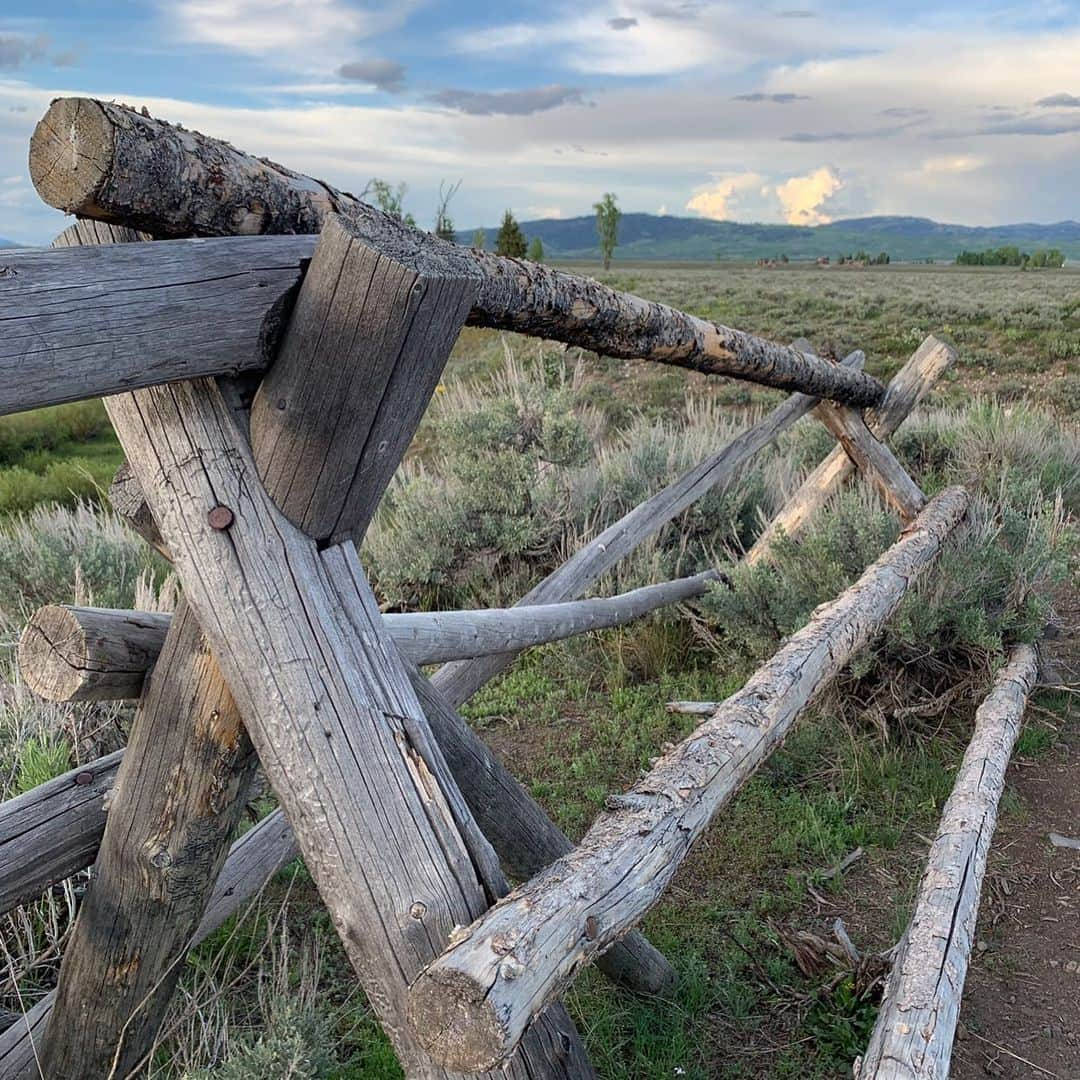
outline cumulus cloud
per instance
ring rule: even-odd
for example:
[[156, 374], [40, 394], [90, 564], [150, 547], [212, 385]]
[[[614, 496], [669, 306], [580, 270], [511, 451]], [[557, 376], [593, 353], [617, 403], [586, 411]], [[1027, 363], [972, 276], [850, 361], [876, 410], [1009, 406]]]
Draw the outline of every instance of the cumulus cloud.
[[338, 68], [337, 75], [343, 79], [370, 84], [380, 90], [391, 93], [398, 93], [403, 89], [406, 70], [405, 66], [395, 61], [383, 59], [368, 59], [345, 63]]
[[824, 205], [845, 186], [835, 167], [822, 166], [807, 175], [793, 177], [775, 187], [785, 219], [792, 225], [816, 225], [829, 223], [832, 219], [823, 209]]
[[1042, 107], [1080, 107], [1080, 96], [1073, 95], [1068, 93], [1056, 93], [1037, 100], [1035, 104]]
[[766, 102], [782, 104], [786, 104], [802, 100], [810, 100], [810, 96], [788, 92], [767, 93], [763, 92], [754, 92], [734, 96], [733, 100], [756, 103]]
[[41, 58], [44, 54], [48, 43], [48, 39], [40, 35], [32, 39], [18, 35], [0, 35], [0, 69], [12, 70], [20, 67], [23, 63]]
[[438, 105], [471, 115], [482, 116], [507, 115], [522, 116], [557, 108], [564, 105], [583, 103], [583, 89], [576, 87], [554, 84], [547, 86], [507, 91], [475, 91], [463, 89], [448, 88], [429, 96], [428, 100]]
[[608, 20], [608, 25], [613, 29], [617, 31], [627, 30], [638, 25], [638, 20], [634, 17], [613, 17]]
[[752, 171], [725, 176], [717, 176], [712, 184], [699, 187], [686, 204], [685, 208], [707, 218], [720, 221], [732, 219], [741, 196], [754, 191], [762, 193], [764, 178], [759, 174]]

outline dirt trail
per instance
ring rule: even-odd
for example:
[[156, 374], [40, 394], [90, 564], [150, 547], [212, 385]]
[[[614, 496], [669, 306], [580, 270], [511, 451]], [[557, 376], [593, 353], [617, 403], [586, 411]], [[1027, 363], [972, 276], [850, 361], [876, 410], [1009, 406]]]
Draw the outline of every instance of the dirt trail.
[[[1014, 758], [1008, 781], [1023, 803], [1020, 811], [1004, 814], [996, 833], [981, 906], [976, 950], [965, 986], [960, 1028], [953, 1056], [953, 1080], [981, 1080], [987, 1076], [1016, 1080], [1040, 1077], [1080, 1080], [1080, 850], [1052, 846], [1049, 832], [1080, 839], [1080, 700], [1077, 696], [1061, 741], [1052, 751], [1032, 762]], [[1067, 633], [1044, 646], [1057, 678], [1075, 684], [1080, 675], [1080, 603], [1064, 617]]]

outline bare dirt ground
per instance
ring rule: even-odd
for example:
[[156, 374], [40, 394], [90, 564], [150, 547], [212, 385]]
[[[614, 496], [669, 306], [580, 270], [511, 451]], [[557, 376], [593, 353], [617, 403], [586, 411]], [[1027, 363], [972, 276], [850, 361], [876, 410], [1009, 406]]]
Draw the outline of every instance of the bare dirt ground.
[[[952, 1070], [953, 1080], [981, 1080], [987, 1076], [1017, 1080], [1037, 1077], [1080, 1078], [1080, 850], [1052, 846], [1049, 832], [1080, 839], [1080, 696], [1061, 740], [1051, 752], [1030, 763], [1015, 758], [1008, 778], [1022, 805], [1016, 812], [1004, 814], [996, 832], [980, 914], [977, 944], [966, 986]], [[1051, 677], [1075, 685], [1080, 675], [1080, 601], [1063, 614], [1062, 635], [1044, 644], [1044, 658], [1050, 661]]]

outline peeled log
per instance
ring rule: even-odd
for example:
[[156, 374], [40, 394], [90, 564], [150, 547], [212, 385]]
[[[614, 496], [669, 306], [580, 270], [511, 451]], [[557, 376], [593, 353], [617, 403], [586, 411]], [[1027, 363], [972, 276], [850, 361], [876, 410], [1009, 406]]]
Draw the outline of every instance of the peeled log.
[[1008, 765], [1020, 728], [1028, 697], [1037, 680], [1038, 664], [1035, 649], [1023, 644], [1014, 648], [988, 696], [976, 712], [974, 733], [959, 770], [931, 849], [911, 922], [899, 946], [870, 1043], [854, 1074], [861, 1080], [947, 1080], [971, 945], [975, 934], [980, 894]]
[[717, 812], [782, 741], [797, 717], [814, 696], [887, 621], [913, 582], [937, 558], [948, 535], [966, 513], [969, 497], [962, 488], [950, 488], [935, 498], [904, 535], [837, 599], [826, 605], [696, 731], [668, 754], [626, 795], [613, 797], [575, 850], [503, 899], [470, 927], [412, 985], [408, 1012], [412, 1029], [434, 1059], [461, 1073], [492, 1067], [509, 1055], [534, 1016], [559, 994], [595, 952], [628, 931], [658, 900], [692, 845]]
[[[418, 666], [517, 650], [631, 622], [657, 608], [701, 596], [718, 576], [713, 570], [686, 578], [647, 586], [613, 597], [531, 607], [441, 612], [391, 613], [383, 616], [383, 624], [405, 656]], [[20, 639], [18, 655], [21, 675], [36, 694], [52, 701], [109, 700], [136, 697], [163, 644], [172, 616], [147, 612], [50, 605], [35, 611]]]
[[31, 176], [45, 201], [68, 212], [143, 229], [157, 236], [235, 236], [242, 233], [317, 232], [330, 211], [348, 215], [376, 250], [434, 258], [478, 282], [478, 294], [469, 321], [475, 325], [505, 329], [562, 341], [614, 357], [645, 359], [825, 397], [863, 407], [879, 403], [885, 390], [873, 377], [842, 368], [790, 346], [776, 344], [549, 267], [463, 248], [416, 230], [330, 186], [246, 154], [224, 143], [94, 99], [57, 99], [38, 125], [30, 144]]

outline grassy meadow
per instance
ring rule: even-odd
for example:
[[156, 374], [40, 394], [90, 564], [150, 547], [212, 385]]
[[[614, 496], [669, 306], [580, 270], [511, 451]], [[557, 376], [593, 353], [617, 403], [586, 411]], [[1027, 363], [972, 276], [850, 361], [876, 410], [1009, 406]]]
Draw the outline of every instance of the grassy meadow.
[[[858, 657], [711, 827], [643, 928], [680, 970], [672, 1000], [637, 1000], [586, 970], [566, 998], [601, 1078], [823, 1078], [847, 1076], [873, 1025], [886, 951], [904, 928], [925, 851], [969, 735], [972, 712], [1009, 644], [1038, 637], [1064, 591], [1075, 587], [1080, 541], [1080, 274], [926, 266], [858, 269], [614, 266], [607, 283], [779, 341], [802, 336], [834, 355], [863, 347], [869, 372], [888, 378], [931, 331], [954, 341], [961, 361], [892, 445], [927, 493], [961, 481], [976, 495], [966, 533], [906, 600], [884, 634]], [[412, 450], [385, 499], [361, 552], [382, 601], [398, 610], [511, 604], [581, 543], [744, 429], [784, 395], [651, 364], [610, 360], [508, 335], [465, 330]], [[623, 789], [694, 721], [665, 711], [668, 700], [720, 700], [896, 538], [900, 524], [863, 484], [852, 486], [798, 542], [781, 543], [773, 565], [746, 570], [738, 556], [832, 442], [809, 418], [756, 458], [728, 490], [709, 494], [597, 586], [602, 594], [719, 565], [732, 581], [691, 607], [530, 652], [467, 703], [463, 712], [571, 837], [581, 836], [609, 793]], [[0, 797], [10, 797], [124, 742], [131, 706], [43, 706], [19, 684], [11, 647], [28, 612], [48, 601], [166, 609], [176, 600], [167, 565], [111, 515], [104, 490], [121, 456], [98, 402], [0, 419]], [[305, 868], [298, 864], [279, 874], [248, 912], [224, 927], [193, 954], [146, 1077], [250, 1080], [272, 1077], [379, 1080], [402, 1075], [349, 970]], [[85, 880], [81, 876], [0, 922], [0, 1007], [17, 1013], [49, 989]], [[1040, 693], [1017, 754], [1037, 758], [1078, 721], [1065, 694]], [[867, 962], [853, 970], [829, 959], [818, 946], [839, 916]], [[1024, 814], [1023, 804], [1008, 793], [1003, 813]]]

